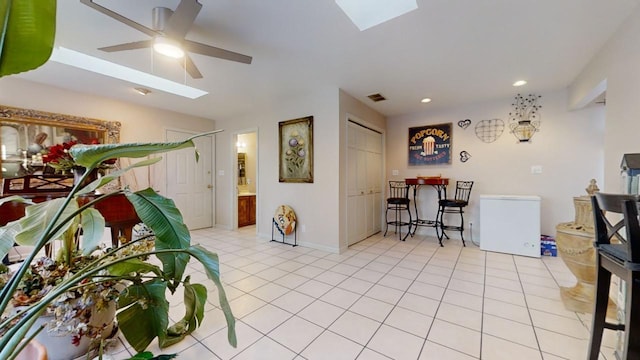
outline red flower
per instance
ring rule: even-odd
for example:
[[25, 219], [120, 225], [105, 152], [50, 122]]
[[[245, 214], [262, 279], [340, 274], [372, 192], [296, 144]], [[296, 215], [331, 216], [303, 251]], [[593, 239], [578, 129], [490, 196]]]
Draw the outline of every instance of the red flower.
[[62, 144], [57, 144], [50, 147], [48, 154], [43, 155], [43, 161], [46, 163], [50, 162], [53, 163], [58, 163], [62, 160], [72, 160], [72, 158], [68, 151], [72, 146], [77, 144], [77, 141], [69, 141], [71, 142], [66, 142]]

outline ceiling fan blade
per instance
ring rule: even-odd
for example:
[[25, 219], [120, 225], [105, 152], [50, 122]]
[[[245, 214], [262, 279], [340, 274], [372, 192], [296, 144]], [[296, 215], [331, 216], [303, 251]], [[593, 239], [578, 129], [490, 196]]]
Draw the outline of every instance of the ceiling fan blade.
[[99, 48], [97, 49], [107, 52], [114, 52], [127, 50], [131, 50], [145, 48], [150, 48], [152, 44], [152, 40], [142, 40], [144, 41], [139, 41], [128, 43], [126, 43], [110, 46]]
[[202, 75], [195, 64], [189, 56], [185, 54], [184, 61], [177, 60], [184, 69], [186, 65], [186, 70], [189, 75], [194, 79], [200, 79], [204, 77]]
[[95, 0], [80, 0], [80, 2], [106, 15], [131, 27], [148, 35], [152, 37], [159, 35], [159, 33], [134, 21], [119, 14], [111, 10], [93, 2]]
[[223, 49], [188, 40], [184, 40], [183, 43], [184, 49], [187, 51], [199, 54], [223, 59], [247, 64], [251, 64], [252, 60], [252, 57], [238, 53]]
[[169, 19], [166, 27], [164, 30], [165, 35], [173, 39], [182, 40], [191, 28], [195, 19], [203, 6], [196, 0], [181, 0], [177, 7]]

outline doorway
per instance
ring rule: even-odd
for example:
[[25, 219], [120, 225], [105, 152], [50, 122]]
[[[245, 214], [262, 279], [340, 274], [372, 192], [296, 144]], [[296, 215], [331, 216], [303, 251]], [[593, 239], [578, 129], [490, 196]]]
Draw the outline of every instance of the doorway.
[[[202, 136], [193, 140], [199, 153], [199, 160], [197, 161], [192, 147], [166, 153], [166, 178], [167, 196], [173, 199], [176, 205], [182, 214], [184, 222], [190, 230], [213, 227], [215, 196], [212, 174], [215, 144], [214, 136]], [[166, 141], [180, 141], [193, 135], [194, 133], [178, 130], [166, 130]]]
[[234, 172], [235, 176], [233, 177], [236, 191], [235, 202], [236, 207], [234, 224], [236, 228], [254, 225], [257, 223], [258, 208], [258, 138], [256, 129], [236, 133], [235, 139], [234, 164], [235, 162]]

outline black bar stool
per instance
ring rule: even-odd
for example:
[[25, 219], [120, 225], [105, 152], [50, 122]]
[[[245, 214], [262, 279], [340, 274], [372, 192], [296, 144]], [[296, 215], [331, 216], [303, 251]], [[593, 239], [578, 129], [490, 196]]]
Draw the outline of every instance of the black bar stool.
[[[389, 181], [389, 196], [387, 199], [387, 206], [385, 214], [386, 224], [385, 232], [383, 236], [386, 236], [390, 224], [391, 225], [395, 226], [395, 233], [397, 233], [400, 239], [404, 241], [411, 231], [412, 220], [411, 219], [409, 192], [409, 186], [403, 181]], [[409, 221], [402, 221], [402, 211], [407, 211], [409, 217]], [[388, 213], [390, 209], [394, 212], [394, 219], [390, 221], [388, 219]], [[404, 226], [408, 226], [407, 232], [402, 238], [401, 227]]]
[[[437, 222], [440, 226], [440, 232], [437, 233], [440, 246], [443, 246], [442, 241], [443, 237], [449, 238], [445, 231], [448, 230], [460, 231], [463, 246], [466, 246], [463, 235], [464, 229], [464, 213], [463, 209], [468, 205], [471, 192], [474, 182], [472, 181], [457, 181], [455, 195], [453, 199], [443, 199], [439, 200], [439, 209], [436, 218]], [[445, 213], [450, 213], [459, 214], [460, 218], [460, 225], [445, 225], [443, 218]], [[438, 232], [438, 228], [436, 225], [436, 231]]]
[[[623, 354], [616, 354], [622, 359], [640, 359], [640, 225], [638, 219], [638, 208], [640, 197], [635, 195], [610, 194], [596, 193], [592, 200], [595, 229], [596, 264], [597, 268], [595, 300], [592, 323], [588, 359], [598, 360], [604, 329], [619, 330], [624, 330], [625, 336]], [[624, 310], [625, 315], [624, 324], [614, 324], [606, 321], [606, 316], [611, 278], [612, 273], [625, 282], [626, 294]], [[623, 214], [625, 218], [613, 224], [605, 217], [605, 212]], [[612, 243], [611, 239], [617, 239], [617, 243]], [[624, 231], [624, 238], [621, 233], [624, 227]]]

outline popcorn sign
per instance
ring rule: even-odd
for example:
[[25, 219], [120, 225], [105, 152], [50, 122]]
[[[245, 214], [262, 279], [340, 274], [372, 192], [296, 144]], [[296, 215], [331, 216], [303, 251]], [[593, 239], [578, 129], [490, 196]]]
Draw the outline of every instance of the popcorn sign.
[[409, 128], [409, 143], [408, 147], [409, 155], [409, 165], [422, 165], [451, 164], [451, 145], [452, 123], [440, 124]]

